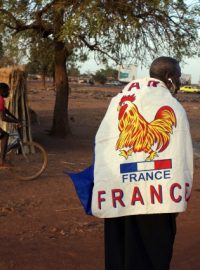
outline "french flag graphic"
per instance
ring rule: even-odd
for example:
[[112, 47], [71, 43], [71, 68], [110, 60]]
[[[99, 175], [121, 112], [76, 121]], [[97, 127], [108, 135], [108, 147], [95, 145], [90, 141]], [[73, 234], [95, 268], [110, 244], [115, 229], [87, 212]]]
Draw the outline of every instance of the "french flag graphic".
[[172, 160], [170, 159], [163, 159], [165, 160], [161, 160], [149, 161], [139, 162], [125, 163], [120, 165], [120, 172], [121, 174], [134, 172], [147, 171], [159, 170], [170, 169], [172, 168]]

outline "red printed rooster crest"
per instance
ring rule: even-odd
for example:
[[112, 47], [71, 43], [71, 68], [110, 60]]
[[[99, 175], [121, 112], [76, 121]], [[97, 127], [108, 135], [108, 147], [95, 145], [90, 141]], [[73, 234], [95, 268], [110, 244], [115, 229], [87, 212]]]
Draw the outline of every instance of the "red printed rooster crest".
[[[126, 158], [126, 159], [134, 153], [139, 152], [144, 152], [148, 154], [147, 161], [153, 160], [156, 157], [158, 157], [158, 152], [162, 152], [168, 147], [170, 140], [170, 135], [172, 132], [173, 126], [176, 127], [176, 117], [174, 112], [172, 108], [168, 106], [164, 106], [159, 109], [156, 114], [153, 121], [149, 123], [145, 120], [143, 116], [139, 112], [137, 106], [133, 103], [135, 99], [135, 95], [130, 95], [128, 96], [123, 96], [119, 103], [118, 109], [119, 113], [118, 120], [118, 128], [120, 132], [119, 137], [116, 144], [116, 150], [120, 150], [120, 155]], [[155, 151], [151, 149], [156, 143], [157, 145]]]

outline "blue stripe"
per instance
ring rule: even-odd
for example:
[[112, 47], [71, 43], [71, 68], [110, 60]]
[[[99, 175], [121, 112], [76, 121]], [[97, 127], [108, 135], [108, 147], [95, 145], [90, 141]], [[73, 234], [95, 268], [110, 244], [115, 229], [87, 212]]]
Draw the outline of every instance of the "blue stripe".
[[137, 166], [137, 162], [133, 162], [135, 163], [130, 163], [120, 164], [120, 173], [123, 174], [123, 173], [136, 172], [138, 170]]

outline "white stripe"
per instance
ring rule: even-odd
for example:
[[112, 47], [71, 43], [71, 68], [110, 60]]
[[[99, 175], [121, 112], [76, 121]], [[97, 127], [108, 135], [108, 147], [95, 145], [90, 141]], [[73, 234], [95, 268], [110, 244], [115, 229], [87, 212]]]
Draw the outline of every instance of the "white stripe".
[[150, 170], [154, 170], [154, 161], [150, 161], [152, 162], [142, 162], [137, 164], [138, 171]]

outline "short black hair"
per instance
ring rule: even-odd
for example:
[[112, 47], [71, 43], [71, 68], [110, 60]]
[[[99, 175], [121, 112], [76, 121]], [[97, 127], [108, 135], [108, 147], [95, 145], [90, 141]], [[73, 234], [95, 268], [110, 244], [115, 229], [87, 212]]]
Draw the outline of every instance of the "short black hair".
[[150, 75], [152, 78], [156, 78], [162, 80], [163, 82], [166, 78], [166, 75], [172, 75], [176, 72], [177, 68], [178, 64], [179, 66], [179, 61], [175, 59], [170, 57], [162, 56], [163, 57], [156, 58], [152, 63], [150, 67]]
[[4, 83], [0, 83], [0, 92], [7, 91], [9, 90], [9, 88], [8, 84]]

